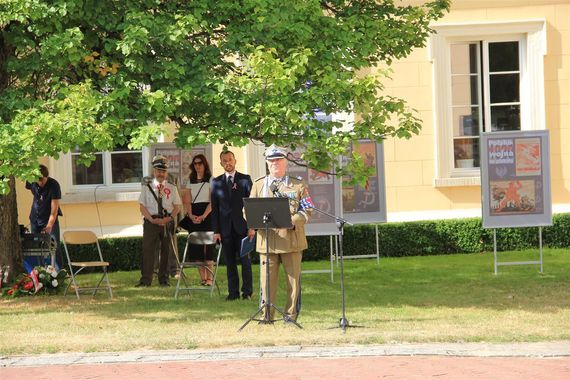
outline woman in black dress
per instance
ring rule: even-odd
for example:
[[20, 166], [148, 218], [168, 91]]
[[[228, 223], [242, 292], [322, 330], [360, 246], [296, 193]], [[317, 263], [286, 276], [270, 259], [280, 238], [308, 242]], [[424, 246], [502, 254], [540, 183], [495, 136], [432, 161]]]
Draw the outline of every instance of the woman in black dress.
[[[212, 177], [211, 171], [206, 157], [202, 154], [195, 155], [190, 166], [190, 171], [189, 180], [185, 189], [182, 190], [182, 200], [187, 216], [191, 223], [186, 223], [181, 226], [188, 230], [189, 233], [197, 231], [212, 231], [210, 216], [211, 211], [210, 194], [210, 181]], [[213, 246], [189, 244], [189, 261], [206, 261], [209, 270], [201, 266], [199, 269], [202, 285], [211, 287], [213, 279], [212, 272], [214, 267], [215, 251]]]

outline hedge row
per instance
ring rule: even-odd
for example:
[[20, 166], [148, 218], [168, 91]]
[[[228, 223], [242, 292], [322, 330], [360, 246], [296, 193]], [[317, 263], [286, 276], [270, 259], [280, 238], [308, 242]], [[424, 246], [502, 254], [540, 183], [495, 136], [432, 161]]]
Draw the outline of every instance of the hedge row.
[[[407, 256], [481, 252], [493, 250], [493, 229], [483, 229], [480, 217], [468, 219], [428, 221], [378, 224], [380, 255], [386, 257], [400, 257]], [[140, 258], [142, 250], [142, 237], [101, 238], [100, 243], [105, 259], [111, 263], [113, 270], [132, 270], [140, 268]], [[375, 254], [376, 250], [375, 225], [358, 225], [345, 228], [343, 239], [343, 251], [345, 255]], [[518, 250], [538, 247], [538, 230], [535, 226], [527, 228], [509, 228], [497, 229], [497, 247], [499, 251], [510, 250]], [[543, 243], [544, 247], [563, 248], [570, 247], [570, 214], [558, 214], [553, 217], [553, 225], [542, 229]], [[329, 258], [330, 240], [329, 236], [310, 236], [309, 247], [303, 256], [303, 260], [325, 260]], [[91, 251], [83, 247], [75, 247], [73, 252], [79, 260], [95, 259]], [[178, 239], [179, 252], [182, 256], [186, 235], [179, 234]], [[254, 255], [254, 261], [258, 263], [258, 255]]]

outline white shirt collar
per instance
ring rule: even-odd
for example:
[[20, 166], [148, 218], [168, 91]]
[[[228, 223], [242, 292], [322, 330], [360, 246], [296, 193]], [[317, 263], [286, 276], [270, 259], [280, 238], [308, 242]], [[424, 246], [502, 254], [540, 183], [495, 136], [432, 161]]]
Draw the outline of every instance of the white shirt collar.
[[225, 172], [225, 175], [226, 181], [228, 177], [231, 176], [233, 177], [231, 178], [235, 178], [236, 170], [235, 170], [231, 173], [229, 173]]
[[166, 186], [167, 181], [163, 181], [161, 184], [155, 177], [153, 180], [153, 185], [155, 188], [159, 188], [157, 187], [162, 184], [164, 186]]
[[276, 177], [270, 176], [270, 182], [271, 182], [275, 181], [284, 182], [286, 178], [286, 176], [280, 177]]

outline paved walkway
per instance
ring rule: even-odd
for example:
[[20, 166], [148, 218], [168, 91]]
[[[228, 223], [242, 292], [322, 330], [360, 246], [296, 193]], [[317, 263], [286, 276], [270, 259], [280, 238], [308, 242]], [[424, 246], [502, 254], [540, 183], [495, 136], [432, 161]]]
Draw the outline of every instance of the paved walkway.
[[39, 379], [104, 379], [139, 380], [142, 376], [157, 379], [249, 379], [269, 376], [281, 379], [421, 379], [431, 378], [442, 379], [460, 379], [545, 380], [570, 379], [570, 342], [507, 344], [417, 344], [332, 347], [298, 346], [233, 349], [153, 351], [114, 353], [83, 353], [49, 354], [33, 356], [0, 356], [0, 380], [7, 380], [28, 378]]

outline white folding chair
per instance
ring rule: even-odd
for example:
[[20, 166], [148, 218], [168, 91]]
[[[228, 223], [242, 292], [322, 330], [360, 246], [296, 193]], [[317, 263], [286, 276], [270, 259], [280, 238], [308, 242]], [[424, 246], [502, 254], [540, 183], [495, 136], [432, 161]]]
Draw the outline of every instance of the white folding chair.
[[[217, 280], [217, 274], [222, 248], [220, 244], [213, 240], [214, 233], [210, 231], [197, 231], [189, 234], [185, 246], [182, 260], [180, 263], [180, 271], [175, 292], [175, 298], [177, 299], [180, 291], [186, 291], [189, 295], [191, 291], [208, 291], [211, 297], [215, 288], [217, 288], [218, 294], [221, 294]], [[216, 246], [217, 251], [217, 255], [213, 270], [209, 269], [207, 261], [186, 261], [188, 250], [190, 244]], [[187, 283], [191, 280], [186, 275], [184, 271], [185, 268], [202, 268], [211, 273], [213, 277], [212, 286], [207, 287], [201, 286], [192, 286]]]
[[[92, 292], [93, 297], [100, 288], [107, 290], [111, 299], [112, 299], [112, 291], [109, 280], [107, 270], [109, 262], [103, 260], [103, 258], [97, 236], [91, 231], [66, 231], [63, 235], [63, 241], [66, 255], [69, 265], [71, 281], [66, 288], [64, 295], [66, 295], [70, 286], [73, 284], [77, 298], [80, 298], [79, 292]], [[72, 260], [69, 252], [68, 245], [89, 245], [97, 248], [99, 259], [98, 261], [76, 261]], [[77, 275], [86, 268], [101, 268], [103, 272], [96, 286], [86, 287], [80, 287], [77, 282]], [[101, 286], [102, 280], [106, 280], [106, 286]]]

